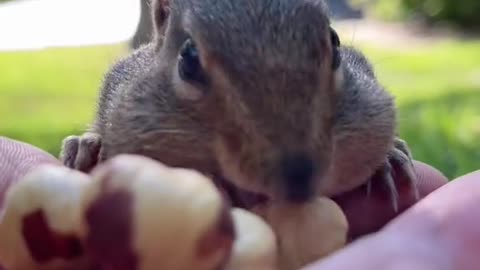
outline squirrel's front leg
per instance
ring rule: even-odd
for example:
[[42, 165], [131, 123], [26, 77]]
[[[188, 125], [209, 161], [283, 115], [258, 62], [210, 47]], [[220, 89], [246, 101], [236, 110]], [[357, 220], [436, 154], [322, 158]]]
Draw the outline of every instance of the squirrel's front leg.
[[392, 206], [396, 212], [399, 210], [399, 194], [397, 186], [397, 183], [407, 184], [412, 190], [416, 200], [420, 199], [419, 191], [417, 185], [417, 176], [413, 164], [411, 152], [406, 142], [398, 137], [396, 136], [393, 147], [388, 154], [384, 163], [376, 172], [367, 185], [367, 191], [369, 194], [373, 184], [378, 181], [380, 183], [389, 191], [389, 195], [391, 200]]
[[69, 136], [63, 140], [62, 149], [60, 155], [60, 159], [64, 165], [70, 168], [78, 170], [83, 172], [87, 172], [91, 170], [97, 164], [99, 160], [99, 156], [101, 145], [101, 137], [99, 134], [92, 132], [87, 132], [80, 136]]

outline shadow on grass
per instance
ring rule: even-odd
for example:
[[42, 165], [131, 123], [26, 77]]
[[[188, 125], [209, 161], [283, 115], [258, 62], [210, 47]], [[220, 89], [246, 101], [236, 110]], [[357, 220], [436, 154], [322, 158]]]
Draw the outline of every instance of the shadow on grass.
[[399, 120], [401, 137], [409, 143], [415, 159], [428, 163], [441, 171], [450, 179], [457, 177], [466, 173], [480, 169], [480, 89], [452, 89], [449, 94], [430, 99], [422, 100], [400, 105]]

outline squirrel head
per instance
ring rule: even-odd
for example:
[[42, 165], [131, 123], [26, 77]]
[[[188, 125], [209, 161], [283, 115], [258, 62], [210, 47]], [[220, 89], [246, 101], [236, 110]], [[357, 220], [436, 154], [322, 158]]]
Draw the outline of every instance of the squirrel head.
[[331, 27], [325, 4], [319, 0], [273, 0], [267, 1], [245, 0], [232, 1], [220, 0], [158, 0], [154, 5], [154, 14], [161, 65], [168, 67], [170, 82], [179, 104], [194, 113], [194, 117], [207, 125], [212, 134], [212, 148], [225, 177], [240, 187], [255, 192], [267, 194], [275, 198], [293, 201], [305, 201], [314, 196], [330, 166], [332, 151], [333, 118], [335, 111], [337, 75], [340, 63], [338, 52], [339, 42], [338, 36]]

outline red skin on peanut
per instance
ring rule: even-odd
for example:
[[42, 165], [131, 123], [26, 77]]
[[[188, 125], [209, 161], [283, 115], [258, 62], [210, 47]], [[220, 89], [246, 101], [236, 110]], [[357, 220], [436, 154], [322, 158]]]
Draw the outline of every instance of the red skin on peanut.
[[94, 262], [99, 265], [101, 269], [118, 270], [135, 270], [138, 266], [138, 257], [132, 249], [134, 235], [132, 222], [133, 216], [133, 199], [130, 193], [125, 190], [110, 190], [110, 184], [112, 180], [108, 171], [101, 183], [101, 189], [97, 199], [92, 202], [85, 213], [85, 217], [89, 230], [86, 240], [87, 251]]
[[233, 218], [231, 212], [231, 208], [225, 200], [217, 221], [212, 229], [208, 231], [205, 235], [201, 237], [198, 243], [198, 248], [197, 253], [199, 257], [208, 257], [212, 254], [219, 250], [223, 250], [227, 251], [225, 258], [222, 260], [218, 266], [218, 269], [223, 269], [231, 255], [235, 238], [235, 231], [233, 222]]
[[60, 259], [70, 260], [79, 257], [84, 253], [79, 239], [72, 235], [64, 235], [57, 233], [50, 229], [43, 211], [39, 210], [27, 216], [23, 220], [22, 233], [29, 251], [34, 260], [39, 263], [47, 263], [55, 259]]

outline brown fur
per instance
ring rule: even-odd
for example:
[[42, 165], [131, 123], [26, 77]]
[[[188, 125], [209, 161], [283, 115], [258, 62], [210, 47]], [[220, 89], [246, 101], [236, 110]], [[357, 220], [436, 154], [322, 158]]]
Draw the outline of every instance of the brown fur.
[[[149, 156], [171, 166], [192, 168], [211, 175], [221, 175], [242, 188], [281, 198], [286, 191], [280, 175], [280, 160], [285, 156], [297, 153], [304, 153], [311, 157], [317, 168], [312, 188], [316, 194], [335, 195], [366, 183], [375, 172], [385, 164], [389, 152], [394, 148], [395, 114], [393, 99], [378, 83], [369, 64], [359, 52], [349, 48], [340, 48], [342, 63], [338, 71], [332, 68], [333, 50], [326, 7], [321, 0], [273, 0], [267, 1], [245, 0], [234, 1], [220, 0], [172, 0], [155, 2], [153, 11], [157, 34], [152, 42], [119, 62], [107, 74], [99, 101], [97, 118], [90, 131], [99, 135], [102, 146], [99, 161], [124, 153], [131, 153]], [[208, 83], [199, 87], [180, 80], [177, 70], [178, 51], [189, 35], [196, 42]], [[76, 151], [66, 148], [62, 151], [65, 158]]]

